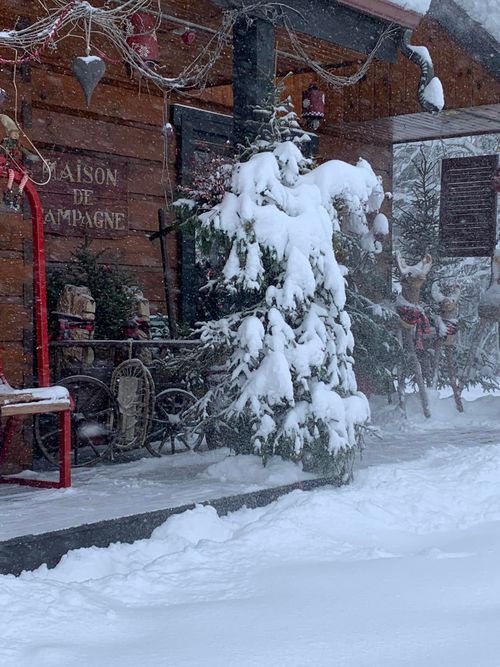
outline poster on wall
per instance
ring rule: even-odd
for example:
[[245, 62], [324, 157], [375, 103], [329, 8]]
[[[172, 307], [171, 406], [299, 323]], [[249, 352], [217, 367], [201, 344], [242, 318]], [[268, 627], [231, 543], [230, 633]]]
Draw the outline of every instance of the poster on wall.
[[83, 236], [102, 238], [114, 238], [126, 236], [128, 232], [128, 198], [127, 194], [128, 174], [128, 166], [126, 161], [114, 158], [90, 156], [64, 152], [50, 152], [44, 151], [45, 162], [38, 163], [35, 168], [36, 180], [42, 183], [48, 180], [46, 184], [38, 187], [43, 207], [45, 233], [70, 237]]

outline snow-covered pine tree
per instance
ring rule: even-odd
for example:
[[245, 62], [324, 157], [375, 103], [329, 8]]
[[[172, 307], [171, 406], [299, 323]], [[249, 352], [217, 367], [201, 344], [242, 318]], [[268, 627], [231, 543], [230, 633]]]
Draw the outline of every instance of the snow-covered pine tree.
[[433, 282], [437, 280], [445, 280], [455, 273], [462, 261], [460, 258], [448, 257], [443, 256], [439, 244], [439, 211], [440, 189], [440, 159], [430, 155], [421, 147], [417, 154], [413, 157], [413, 170], [410, 194], [404, 201], [400, 197], [395, 203], [395, 210], [396, 244], [402, 255], [410, 264], [418, 263], [425, 254], [430, 254], [434, 260], [429, 278], [423, 286], [422, 300], [427, 303], [431, 303], [430, 295]]
[[234, 164], [230, 189], [219, 204], [200, 216], [202, 234], [222, 239], [229, 252], [221, 273], [212, 282], [219, 292], [229, 295], [233, 308], [225, 316], [204, 324], [201, 329], [202, 350], [209, 354], [223, 352], [216, 382], [198, 403], [194, 411], [207, 423], [221, 420], [233, 429], [229, 444], [238, 452], [259, 452], [264, 460], [274, 454], [297, 460], [334, 477], [339, 484], [349, 480], [356, 445], [360, 442], [360, 433], [370, 417], [367, 399], [357, 391], [352, 354], [354, 344], [350, 319], [345, 309], [345, 269], [336, 262], [332, 242], [333, 233], [341, 228], [336, 208], [342, 200], [349, 226], [368, 244], [376, 243], [365, 213], [377, 210], [384, 196], [380, 180], [363, 159], [355, 166], [333, 160], [309, 171], [310, 164], [300, 149], [303, 138], [286, 141], [261, 140], [247, 154], [248, 160]]
[[[338, 231], [334, 237], [334, 246], [338, 260], [348, 268], [346, 291], [346, 309], [351, 319], [352, 331], [355, 341], [354, 356], [356, 376], [361, 390], [377, 394], [391, 395], [394, 391], [398, 368], [403, 362], [402, 350], [397, 337], [399, 326], [399, 318], [392, 305], [391, 287], [378, 264], [378, 253], [363, 248], [358, 236]], [[377, 234], [382, 234], [387, 229], [375, 227]]]

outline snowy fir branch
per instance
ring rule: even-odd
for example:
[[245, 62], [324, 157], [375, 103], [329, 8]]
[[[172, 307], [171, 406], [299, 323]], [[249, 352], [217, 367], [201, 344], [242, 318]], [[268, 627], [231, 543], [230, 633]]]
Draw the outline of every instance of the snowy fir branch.
[[367, 162], [360, 160], [356, 166], [335, 160], [314, 169], [300, 150], [300, 142], [273, 139], [271, 128], [267, 141], [260, 140], [247, 159], [232, 166], [231, 183], [221, 202], [206, 211], [196, 207], [199, 230], [204, 239], [223, 238], [227, 251], [218, 274], [211, 277], [206, 288], [227, 296], [228, 310], [220, 317], [200, 325], [201, 347], [198, 358], [212, 350], [224, 350], [224, 362], [218, 366], [215, 381], [191, 412], [206, 425], [219, 418], [232, 428], [234, 449], [259, 452], [264, 460], [275, 454], [321, 467], [347, 481], [353, 450], [361, 441], [361, 428], [370, 419], [367, 399], [358, 392], [353, 370], [353, 340], [350, 318], [346, 311], [345, 268], [336, 262], [332, 236], [344, 225], [356, 231], [373, 253], [378, 249], [369, 216], [377, 211], [384, 197], [381, 182]]

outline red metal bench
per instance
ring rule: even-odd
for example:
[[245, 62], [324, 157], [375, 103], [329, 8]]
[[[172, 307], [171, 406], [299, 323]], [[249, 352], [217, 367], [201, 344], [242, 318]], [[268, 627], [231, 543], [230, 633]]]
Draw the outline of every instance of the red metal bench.
[[0, 418], [3, 423], [2, 435], [3, 445], [0, 456], [0, 466], [6, 459], [16, 431], [19, 425], [21, 417], [55, 412], [59, 413], [60, 440], [60, 454], [59, 481], [50, 481], [24, 477], [0, 475], [0, 483], [12, 483], [43, 488], [66, 488], [71, 486], [71, 469], [70, 460], [71, 438], [71, 420], [72, 400], [66, 388], [60, 387], [29, 388], [18, 390], [11, 387], [4, 375], [0, 358]]

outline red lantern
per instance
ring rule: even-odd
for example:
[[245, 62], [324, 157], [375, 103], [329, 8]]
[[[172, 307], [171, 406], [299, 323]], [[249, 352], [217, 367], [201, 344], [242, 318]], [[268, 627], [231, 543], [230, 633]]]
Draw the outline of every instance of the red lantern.
[[126, 25], [127, 35], [126, 40], [128, 45], [135, 51], [142, 60], [148, 63], [160, 63], [160, 54], [158, 42], [155, 29], [156, 23], [155, 17], [146, 11], [140, 11], [131, 15], [127, 20], [127, 27]]
[[302, 117], [307, 120], [308, 127], [313, 130], [317, 130], [325, 116], [325, 93], [319, 90], [316, 84], [312, 83], [307, 90], [303, 91], [302, 98]]

